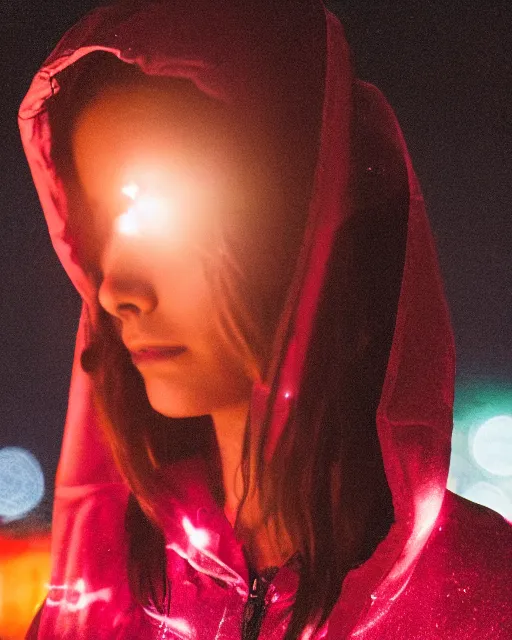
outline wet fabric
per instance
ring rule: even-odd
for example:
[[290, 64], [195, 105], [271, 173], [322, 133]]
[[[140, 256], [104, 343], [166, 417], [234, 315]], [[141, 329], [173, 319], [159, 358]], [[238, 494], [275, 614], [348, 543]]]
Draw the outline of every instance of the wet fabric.
[[[455, 496], [445, 489], [449, 466], [454, 376], [453, 339], [433, 241], [421, 193], [400, 129], [389, 105], [377, 89], [354, 79], [347, 45], [339, 21], [316, 0], [284, 0], [279, 3], [211, 0], [205, 3], [173, 2], [127, 2], [94, 10], [64, 36], [35, 78], [18, 114], [22, 139], [55, 250], [83, 300], [55, 498], [52, 543], [52, 576], [48, 596], [30, 631], [29, 639], [241, 639], [252, 587], [250, 570], [232, 528], [208, 490], [202, 460], [186, 460], [169, 469], [169, 482], [180, 490], [161, 499], [165, 501], [168, 574], [170, 585], [168, 616], [138, 606], [129, 592], [127, 573], [127, 545], [124, 524], [129, 495], [100, 431], [93, 403], [90, 379], [81, 368], [80, 357], [90, 338], [97, 292], [79, 262], [66, 228], [67, 204], [63, 184], [51, 160], [51, 133], [45, 104], [59, 89], [60, 75], [78, 59], [95, 51], [106, 51], [152, 75], [186, 78], [207, 94], [269, 124], [269, 131], [278, 131], [285, 151], [300, 144], [301, 98], [320, 87], [323, 105], [316, 172], [302, 248], [278, 335], [287, 337], [286, 344], [276, 344], [284, 355], [272, 417], [272, 436], [266, 455], [271, 459], [285, 420], [298, 393], [318, 302], [335, 236], [350, 216], [351, 127], [354, 112], [367, 127], [366, 151], [362, 158], [374, 199], [388, 199], [400, 180], [398, 167], [404, 167], [408, 201], [406, 248], [392, 346], [377, 416], [377, 427], [388, 484], [392, 492], [395, 522], [370, 559], [347, 575], [340, 599], [325, 626], [314, 639], [373, 638], [442, 639], [511, 638], [512, 616], [509, 593], [512, 535], [509, 525], [494, 513]], [[281, 640], [285, 635], [301, 565], [295, 557], [274, 575], [267, 586], [258, 637], [264, 640]], [[268, 386], [254, 385], [250, 417], [256, 422], [262, 418], [269, 400]], [[268, 104], [276, 104], [275, 113], [268, 114]]]

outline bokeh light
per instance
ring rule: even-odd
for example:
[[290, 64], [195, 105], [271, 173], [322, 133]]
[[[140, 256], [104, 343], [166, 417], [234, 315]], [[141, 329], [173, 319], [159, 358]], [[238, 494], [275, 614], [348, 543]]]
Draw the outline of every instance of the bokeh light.
[[476, 432], [473, 438], [472, 447], [472, 454], [478, 464], [484, 469], [490, 473], [501, 476], [512, 476], [512, 416], [503, 415], [494, 417], [484, 422]]
[[50, 577], [50, 536], [48, 531], [31, 531], [28, 527], [22, 536], [5, 531], [0, 533], [0, 639], [5, 640], [22, 640], [25, 636], [28, 628], [37, 610], [47, 594], [47, 584]]
[[496, 486], [487, 482], [478, 482], [470, 487], [463, 493], [463, 497], [477, 503], [488, 507], [499, 513], [508, 520], [512, 522], [512, 502], [502, 489]]
[[44, 495], [44, 476], [41, 466], [35, 456], [25, 449], [18, 447], [5, 447], [0, 450], [0, 522], [7, 522], [21, 518], [35, 508], [41, 501]]
[[457, 381], [454, 411], [454, 428], [452, 440], [452, 453], [448, 483], [449, 489], [468, 499], [488, 507], [508, 519], [512, 519], [512, 381], [488, 377], [480, 378], [467, 376]]

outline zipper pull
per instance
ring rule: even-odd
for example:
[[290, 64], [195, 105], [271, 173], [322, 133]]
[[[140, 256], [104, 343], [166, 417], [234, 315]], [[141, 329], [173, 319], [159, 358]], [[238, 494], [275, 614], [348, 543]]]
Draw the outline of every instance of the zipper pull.
[[264, 596], [261, 592], [262, 583], [258, 576], [252, 575], [251, 587], [245, 609], [244, 614], [242, 640], [257, 640], [259, 633], [264, 612]]
[[251, 586], [248, 599], [244, 611], [242, 640], [257, 640], [260, 632], [261, 626], [267, 608], [266, 595], [271, 581], [278, 569], [273, 569], [269, 574], [268, 580], [258, 576], [254, 571], [250, 571]]
[[260, 581], [258, 577], [254, 577], [252, 580], [248, 598], [245, 609], [244, 614], [244, 621], [249, 624], [254, 616], [257, 607], [259, 603], [259, 597]]

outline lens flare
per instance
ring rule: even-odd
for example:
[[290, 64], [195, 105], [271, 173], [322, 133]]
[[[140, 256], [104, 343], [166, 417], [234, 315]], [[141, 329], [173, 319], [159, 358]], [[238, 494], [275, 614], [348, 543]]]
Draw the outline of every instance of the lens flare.
[[139, 187], [136, 183], [132, 182], [127, 184], [122, 187], [121, 192], [126, 196], [132, 200], [135, 200], [139, 192]]
[[137, 184], [132, 182], [125, 185], [121, 190], [122, 194], [131, 199], [133, 203], [125, 212], [118, 216], [115, 223], [117, 232], [123, 235], [135, 237], [150, 235], [156, 237], [168, 230], [169, 224], [172, 218], [172, 204], [169, 198], [165, 198], [164, 196], [141, 192], [141, 190]]

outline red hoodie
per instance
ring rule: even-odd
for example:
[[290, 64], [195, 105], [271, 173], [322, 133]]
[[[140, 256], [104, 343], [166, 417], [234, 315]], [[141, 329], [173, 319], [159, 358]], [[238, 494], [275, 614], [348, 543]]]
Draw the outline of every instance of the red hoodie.
[[[279, 98], [282, 113], [307, 91], [308, 73], [322, 73], [323, 107], [315, 180], [301, 253], [281, 324], [291, 328], [281, 369], [267, 457], [271, 457], [286, 415], [299, 388], [322, 283], [334, 236], [349, 214], [351, 104], [354, 100], [373, 134], [407, 166], [409, 200], [406, 251], [393, 340], [376, 420], [387, 480], [393, 496], [395, 523], [369, 560], [348, 574], [339, 600], [324, 628], [313, 637], [318, 640], [401, 638], [413, 640], [512, 638], [512, 609], [509, 583], [512, 571], [512, 530], [502, 518], [445, 490], [450, 454], [454, 373], [453, 340], [434, 247], [422, 197], [399, 127], [389, 106], [376, 88], [353, 79], [345, 37], [338, 21], [318, 0], [283, 0], [279, 2], [211, 0], [207, 3], [173, 2], [127, 2], [95, 10], [67, 33], [35, 78], [21, 107], [19, 118], [22, 140], [57, 254], [83, 300], [54, 505], [51, 584], [47, 598], [28, 634], [29, 639], [148, 639], [233, 640], [242, 637], [242, 621], [250, 593], [249, 570], [235, 533], [208, 491], [199, 460], [181, 462], [169, 470], [181, 495], [166, 497], [168, 574], [171, 585], [170, 614], [163, 617], [134, 603], [127, 580], [127, 544], [124, 521], [129, 491], [115, 466], [109, 449], [102, 439], [91, 397], [91, 382], [80, 366], [80, 356], [87, 343], [97, 293], [78, 262], [66, 230], [66, 196], [50, 157], [51, 133], [44, 102], [59, 90], [59, 73], [92, 51], [104, 50], [150, 74], [188, 78], [207, 94], [244, 110]], [[284, 637], [299, 576], [297, 563], [293, 560], [278, 570], [267, 592], [259, 636], [260, 640], [280, 640]], [[256, 421], [266, 407], [268, 388], [254, 385], [251, 416]], [[384, 160], [378, 173], [383, 184], [393, 179], [394, 163]], [[325, 66], [317, 65], [323, 54]]]

